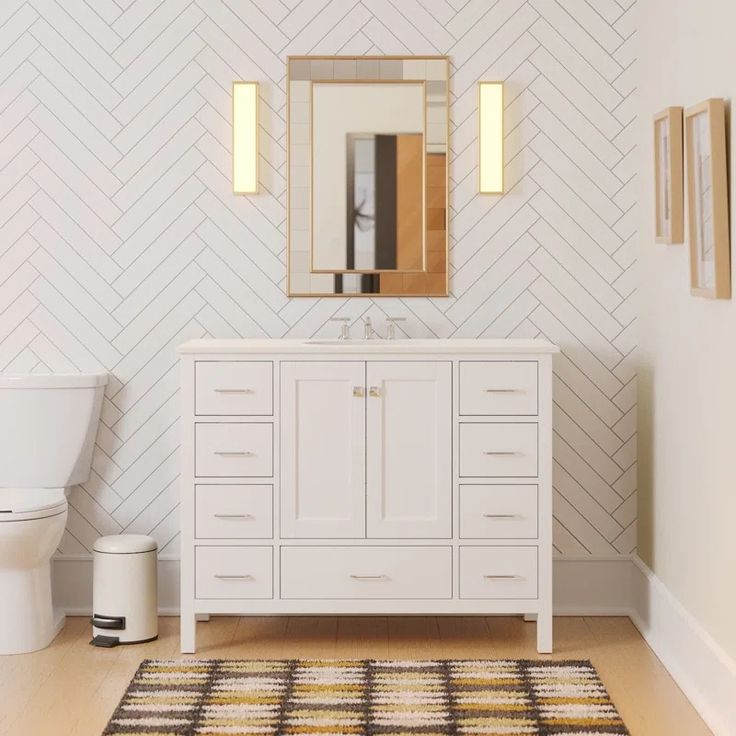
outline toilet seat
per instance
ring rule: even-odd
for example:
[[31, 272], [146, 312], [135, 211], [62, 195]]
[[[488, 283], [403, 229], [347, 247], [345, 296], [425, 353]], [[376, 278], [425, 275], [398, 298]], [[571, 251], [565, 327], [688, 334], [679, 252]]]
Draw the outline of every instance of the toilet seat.
[[65, 493], [63, 488], [38, 488], [32, 489], [0, 488], [0, 523], [29, 520], [40, 519], [64, 513], [68, 506]]

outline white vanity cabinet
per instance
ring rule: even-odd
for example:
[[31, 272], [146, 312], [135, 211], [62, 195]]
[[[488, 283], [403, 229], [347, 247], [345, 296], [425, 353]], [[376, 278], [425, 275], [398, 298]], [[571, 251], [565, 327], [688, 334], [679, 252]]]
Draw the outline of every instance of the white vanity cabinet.
[[181, 651], [194, 653], [196, 614], [536, 614], [539, 652], [552, 649], [552, 423], [552, 344], [537, 340], [375, 340], [343, 341], [309, 340], [195, 340], [182, 345]]

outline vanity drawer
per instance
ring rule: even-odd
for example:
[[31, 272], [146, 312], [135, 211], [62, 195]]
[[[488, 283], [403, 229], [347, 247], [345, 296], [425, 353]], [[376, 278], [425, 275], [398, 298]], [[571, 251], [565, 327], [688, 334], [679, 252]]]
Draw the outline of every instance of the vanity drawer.
[[196, 485], [195, 490], [195, 537], [202, 539], [228, 539], [273, 538], [272, 485]]
[[534, 361], [460, 361], [459, 366], [459, 413], [466, 416], [481, 415], [532, 416], [538, 414], [538, 363]]
[[504, 546], [489, 547], [473, 546], [462, 546], [460, 550], [460, 599], [536, 599], [538, 595], [537, 573], [538, 569], [538, 550], [536, 546], [522, 546], [518, 547]]
[[538, 536], [538, 485], [461, 485], [459, 490], [460, 496], [460, 538], [532, 539]]
[[273, 411], [273, 363], [269, 361], [197, 361], [195, 368], [195, 415], [271, 415]]
[[273, 425], [269, 423], [246, 423], [225, 422], [221, 423], [196, 423], [195, 428], [195, 474], [200, 477], [270, 477], [273, 473]]
[[446, 599], [452, 597], [452, 547], [411, 547], [403, 546], [367, 547], [291, 546], [281, 548], [281, 599]]
[[466, 422], [459, 425], [459, 468], [461, 477], [536, 477], [538, 472], [538, 427], [536, 423], [472, 423]]
[[273, 552], [271, 547], [255, 546], [199, 546], [195, 552], [195, 596], [199, 599], [268, 599], [273, 597]]

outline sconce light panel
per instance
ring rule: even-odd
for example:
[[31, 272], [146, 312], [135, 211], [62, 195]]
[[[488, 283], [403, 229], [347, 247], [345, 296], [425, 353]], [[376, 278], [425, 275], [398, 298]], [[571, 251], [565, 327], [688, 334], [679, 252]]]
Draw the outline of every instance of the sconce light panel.
[[504, 104], [503, 82], [479, 82], [479, 116], [478, 123], [479, 169], [479, 192], [483, 194], [499, 194], [504, 192], [504, 128], [503, 124]]
[[258, 193], [258, 109], [259, 91], [257, 82], [238, 81], [233, 83], [232, 93], [233, 111], [232, 123], [233, 127], [233, 192], [240, 194]]

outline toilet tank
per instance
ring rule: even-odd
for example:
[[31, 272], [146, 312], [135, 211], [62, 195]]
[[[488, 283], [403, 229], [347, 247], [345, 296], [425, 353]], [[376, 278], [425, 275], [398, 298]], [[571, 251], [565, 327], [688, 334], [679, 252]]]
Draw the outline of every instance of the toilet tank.
[[89, 477], [92, 456], [102, 405], [104, 389], [108, 379], [106, 374], [38, 374], [18, 375], [0, 374], [0, 487], [35, 488], [68, 486], [83, 482]]

